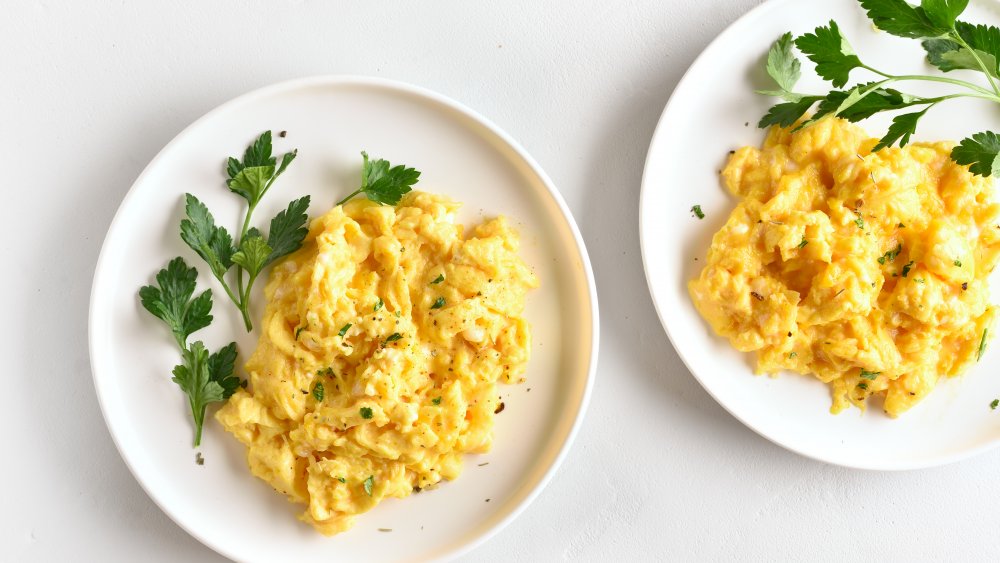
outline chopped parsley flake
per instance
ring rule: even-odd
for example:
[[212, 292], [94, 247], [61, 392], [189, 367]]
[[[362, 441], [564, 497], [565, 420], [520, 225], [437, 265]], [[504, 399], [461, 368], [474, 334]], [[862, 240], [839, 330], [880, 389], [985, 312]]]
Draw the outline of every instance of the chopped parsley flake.
[[325, 390], [322, 382], [317, 382], [312, 390], [312, 394], [316, 401], [321, 402], [323, 401]]
[[867, 390], [868, 388], [868, 384], [865, 382], [862, 382], [858, 383], [857, 387], [863, 390]]
[[994, 399], [990, 404], [991, 411], [992, 410], [996, 410], [999, 405], [1000, 407], [1000, 399]]
[[352, 323], [348, 323], [342, 327], [338, 333], [338, 335], [342, 338], [347, 334], [348, 330], [352, 327]]
[[901, 274], [903, 278], [906, 278], [911, 270], [914, 264], [914, 261], [911, 261], [905, 265], [904, 266]]
[[857, 225], [858, 228], [863, 230], [864, 228], [864, 222], [863, 217], [860, 212], [856, 211], [853, 212], [857, 215], [857, 219], [853, 222]]
[[431, 282], [429, 282], [433, 285], [439, 284], [446, 280], [443, 274], [438, 274], [440, 275]]
[[882, 372], [876, 372], [868, 371], [864, 369], [861, 369], [860, 376], [862, 378], [874, 381]]
[[794, 352], [794, 351], [790, 353], [788, 357], [791, 359], [797, 357], [797, 352]]
[[987, 342], [988, 328], [984, 328], [978, 350], [977, 355], [977, 362], [980, 361], [985, 351], [986, 346]]
[[880, 265], [884, 265], [887, 261], [890, 262], [894, 261], [898, 255], [902, 250], [902, 245], [898, 244], [896, 248], [892, 250], [888, 251], [879, 258], [878, 261]]
[[924, 284], [926, 280], [922, 278], [915, 278], [914, 281], [916, 283]]
[[346, 479], [343, 477], [337, 477], [337, 480], [342, 483], [346, 483]]
[[443, 297], [438, 297], [435, 301], [431, 307], [432, 310], [441, 308], [445, 305], [446, 301]]
[[431, 400], [432, 404], [436, 405], [440, 405], [442, 400], [442, 397], [439, 396]]
[[372, 494], [374, 483], [374, 478], [372, 474], [364, 481], [363, 486], [365, 491], [370, 497]]
[[691, 212], [700, 220], [705, 218], [705, 214], [702, 210], [700, 205], [695, 205], [691, 208]]
[[373, 311], [374, 312], [376, 312], [380, 310], [384, 305], [383, 301], [379, 296], [378, 300], [374, 306]]
[[369, 420], [373, 418], [373, 410], [369, 407], [360, 407], [360, 413], [361, 417], [366, 420]]
[[801, 241], [798, 246], [799, 249], [801, 249], [805, 247], [809, 243], [807, 239], [803, 236], [802, 240]]
[[397, 341], [403, 338], [401, 334], [397, 332], [392, 334], [388, 337], [386, 338], [385, 342], [387, 343]]
[[298, 340], [300, 333], [306, 329], [307, 325], [306, 326], [302, 326], [297, 328], [294, 335], [295, 340]]
[[959, 260], [955, 260], [954, 263], [955, 266], [961, 268], [962, 266], [962, 262]]

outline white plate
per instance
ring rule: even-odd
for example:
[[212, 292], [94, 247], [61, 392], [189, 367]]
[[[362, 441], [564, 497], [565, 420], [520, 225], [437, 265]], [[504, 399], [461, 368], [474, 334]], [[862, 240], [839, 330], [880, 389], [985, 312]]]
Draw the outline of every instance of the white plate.
[[[992, 412], [988, 404], [1000, 394], [1000, 377], [995, 370], [1000, 353], [995, 343], [976, 367], [961, 378], [941, 382], [929, 397], [895, 421], [874, 407], [863, 414], [854, 408], [837, 415], [829, 414], [830, 394], [826, 385], [812, 378], [788, 374], [773, 378], [752, 376], [751, 356], [738, 353], [723, 339], [715, 336], [693, 307], [685, 285], [700, 272], [712, 236], [724, 223], [737, 202], [721, 186], [718, 175], [731, 149], [746, 145], [759, 146], [765, 134], [755, 124], [775, 100], [754, 94], [755, 88], [770, 87], [762, 65], [771, 43], [787, 30], [798, 35], [835, 19], [865, 63], [896, 74], [927, 73], [919, 42], [874, 32], [869, 20], [854, 0], [773, 0], [749, 12], [717, 38], [694, 63], [675, 90], [654, 133], [647, 159], [641, 194], [641, 242], [648, 284], [660, 319], [682, 360], [705, 388], [730, 413], [763, 436], [802, 455], [840, 465], [873, 469], [904, 469], [944, 464], [1000, 444], [1000, 412]], [[933, 109], [920, 124], [916, 140], [957, 139], [988, 128], [1000, 128], [996, 110], [980, 103], [957, 101]], [[994, 24], [999, 20], [995, 4], [970, 6], [963, 19]], [[807, 60], [802, 56], [804, 77], [798, 91], [826, 91]], [[873, 136], [884, 132], [890, 120], [884, 117], [862, 123]], [[689, 209], [699, 203], [707, 217], [699, 222]], [[903, 84], [903, 90], [919, 90]]]
[[[238, 560], [301, 561], [368, 561], [447, 558], [469, 551], [514, 518], [542, 489], [565, 454], [585, 411], [596, 365], [598, 338], [598, 314], [594, 279], [582, 239], [566, 205], [542, 170], [510, 137], [472, 111], [440, 95], [416, 87], [372, 78], [317, 77], [268, 86], [222, 105], [183, 131], [149, 164], [125, 198], [111, 226], [96, 269], [90, 308], [90, 346], [94, 381], [106, 422], [124, 460], [151, 498], [181, 527], [216, 551]], [[244, 362], [254, 347], [256, 335], [246, 335], [236, 311], [201, 260], [178, 238], [183, 192], [190, 191], [206, 202], [222, 225], [236, 226], [243, 204], [223, 183], [224, 156], [239, 155], [252, 139], [266, 129], [288, 131], [286, 139], [275, 137], [275, 152], [299, 148], [299, 156], [264, 199], [254, 218], [264, 223], [291, 200], [304, 194], [312, 194], [311, 218], [323, 212], [356, 187], [360, 171], [360, 151], [419, 168], [423, 173], [416, 188], [443, 193], [466, 204], [458, 219], [467, 223], [501, 213], [511, 217], [522, 234], [522, 256], [540, 277], [543, 287], [529, 295], [526, 316], [533, 326], [534, 342], [526, 384], [500, 387], [507, 408], [497, 419], [493, 452], [467, 458], [464, 475], [439, 489], [405, 499], [390, 499], [358, 519], [355, 529], [329, 539], [295, 519], [304, 506], [291, 504], [247, 471], [244, 449], [212, 419], [207, 420], [202, 448], [205, 465], [195, 465], [190, 417], [184, 396], [169, 377], [179, 355], [166, 327], [140, 307], [136, 294], [172, 256], [183, 256], [200, 271], [199, 288], [213, 288], [215, 322], [194, 335], [214, 348], [236, 339]], [[260, 319], [263, 283], [258, 283], [254, 319]]]

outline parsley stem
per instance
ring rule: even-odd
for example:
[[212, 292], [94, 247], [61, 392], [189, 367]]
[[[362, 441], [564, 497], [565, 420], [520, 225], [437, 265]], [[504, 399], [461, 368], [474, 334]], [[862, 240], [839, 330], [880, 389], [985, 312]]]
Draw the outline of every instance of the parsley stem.
[[[990, 95], [993, 100], [1000, 102], [1000, 93], [995, 89], [992, 91], [970, 82], [946, 77], [919, 75], [892, 75], [881, 71], [868, 65], [862, 64], [860, 67], [894, 82], [899, 81], [921, 81], [945, 83], [962, 87], [976, 91], [981, 93]], [[878, 84], [885, 84], [889, 82], [881, 82]]]
[[341, 200], [335, 205], [338, 206], [342, 205], [357, 195], [361, 193], [365, 189], [362, 187], [357, 190]]

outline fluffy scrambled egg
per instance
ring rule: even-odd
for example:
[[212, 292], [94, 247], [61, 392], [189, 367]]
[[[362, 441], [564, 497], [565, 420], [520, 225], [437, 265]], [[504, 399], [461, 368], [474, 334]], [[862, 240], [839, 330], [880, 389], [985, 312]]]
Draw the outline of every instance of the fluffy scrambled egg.
[[539, 283], [518, 255], [519, 237], [502, 216], [478, 225], [469, 239], [453, 218], [459, 204], [440, 196], [411, 191], [396, 208], [359, 200], [337, 207], [313, 221], [303, 247], [275, 268], [265, 290], [267, 301], [259, 344], [246, 366], [251, 386], [237, 392], [215, 416], [246, 447], [250, 471], [295, 502], [308, 505], [301, 518], [328, 536], [352, 527], [355, 515], [369, 510], [386, 497], [403, 497], [460, 475], [463, 453], [483, 453], [491, 449], [494, 413], [502, 409], [496, 382], [520, 382], [530, 353], [530, 329], [522, 315], [526, 293]]
[[825, 119], [798, 132], [773, 128], [761, 149], [746, 146], [733, 153], [722, 175], [726, 187], [741, 200], [712, 242], [705, 268], [688, 286], [695, 306], [716, 332], [742, 352], [757, 352], [757, 372], [774, 374], [781, 369], [811, 375], [830, 385], [833, 397], [831, 412], [838, 413], [852, 404], [864, 409], [868, 397], [882, 397], [885, 412], [893, 418], [911, 408], [933, 389], [940, 376], [956, 376], [982, 355], [997, 313], [989, 303], [988, 275], [995, 268], [1000, 250], [1000, 206], [994, 200], [992, 182], [950, 161], [950, 143], [923, 143], [871, 152], [877, 142], [860, 128], [840, 119]]

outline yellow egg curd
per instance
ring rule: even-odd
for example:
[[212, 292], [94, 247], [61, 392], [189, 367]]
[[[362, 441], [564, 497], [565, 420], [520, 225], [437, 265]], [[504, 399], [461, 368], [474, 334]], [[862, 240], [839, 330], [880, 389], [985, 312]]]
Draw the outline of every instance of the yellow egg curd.
[[951, 143], [919, 143], [872, 152], [877, 140], [868, 137], [862, 129], [843, 120], [828, 118], [796, 132], [772, 128], [762, 148], [744, 147], [734, 152], [722, 174], [724, 184], [740, 201], [721, 230], [714, 235], [703, 272], [688, 285], [694, 305], [715, 331], [742, 352], [756, 351], [758, 373], [773, 374], [783, 370], [812, 375], [831, 386], [833, 414], [853, 404], [863, 409], [869, 396], [881, 397], [885, 412], [894, 418], [927, 396], [941, 376], [955, 376], [980, 358], [997, 314], [989, 302], [988, 276], [996, 265], [1000, 248], [1000, 206], [995, 202], [992, 180], [974, 175], [950, 159]]
[[396, 208], [358, 199], [314, 219], [303, 247], [274, 268], [265, 290], [267, 301], [258, 346], [246, 365], [250, 388], [238, 391], [215, 416], [246, 447], [250, 471], [295, 502], [307, 505], [301, 518], [328, 536], [349, 529], [356, 517], [388, 497], [404, 497], [460, 475], [463, 454], [487, 452], [492, 446], [493, 416], [501, 406], [496, 383], [520, 382], [530, 353], [530, 329], [522, 315], [527, 291], [538, 286], [538, 281], [518, 255], [519, 237], [502, 216], [479, 224], [468, 239], [453, 217], [460, 205], [441, 196], [411, 191]]

